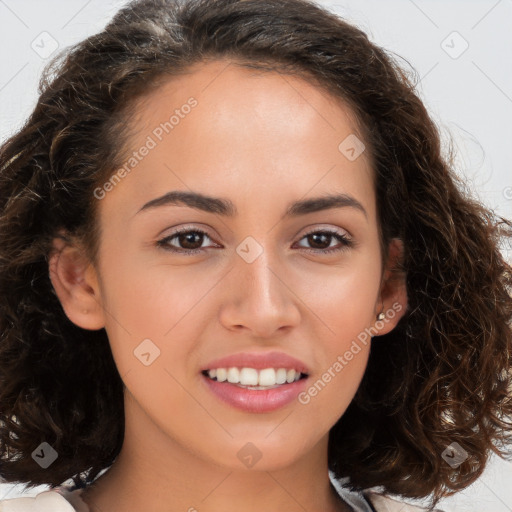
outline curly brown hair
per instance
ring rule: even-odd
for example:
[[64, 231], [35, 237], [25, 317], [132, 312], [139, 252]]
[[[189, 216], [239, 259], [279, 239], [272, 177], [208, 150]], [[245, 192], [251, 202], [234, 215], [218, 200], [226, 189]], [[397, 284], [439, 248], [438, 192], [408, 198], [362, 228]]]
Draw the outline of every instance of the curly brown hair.
[[[366, 145], [373, 158], [382, 259], [391, 238], [404, 241], [403, 266], [396, 271], [405, 272], [409, 308], [393, 331], [373, 339], [368, 365], [362, 382], [350, 406], [329, 432], [328, 463], [336, 478], [349, 477], [349, 486], [356, 491], [379, 485], [385, 492], [413, 498], [433, 496], [433, 502], [467, 486], [480, 476], [492, 451], [504, 456], [512, 435], [512, 296], [512, 269], [502, 256], [499, 244], [512, 240], [512, 224], [470, 196], [453, 170], [453, 155], [442, 156], [440, 133], [415, 91], [416, 71], [406, 72], [391, 54], [370, 42], [366, 34], [325, 8], [304, 0], [143, 0], [130, 3], [117, 13], [104, 30], [58, 55], [43, 72], [37, 106], [23, 127], [0, 147], [0, 475], [4, 481], [55, 487], [71, 477], [77, 485], [86, 485], [112, 464], [122, 446], [124, 433], [123, 383], [116, 367], [105, 330], [84, 330], [69, 321], [50, 282], [48, 265], [54, 236], [82, 241], [91, 262], [96, 263], [100, 235], [95, 191], [122, 163], [123, 145], [129, 135], [130, 105], [171, 76], [178, 76], [194, 64], [225, 57], [249, 67], [296, 74], [319, 85], [349, 105], [359, 120]], [[451, 442], [458, 442], [470, 455], [458, 468], [452, 468], [440, 455]], [[42, 469], [30, 455], [45, 440], [59, 453], [50, 468]]]

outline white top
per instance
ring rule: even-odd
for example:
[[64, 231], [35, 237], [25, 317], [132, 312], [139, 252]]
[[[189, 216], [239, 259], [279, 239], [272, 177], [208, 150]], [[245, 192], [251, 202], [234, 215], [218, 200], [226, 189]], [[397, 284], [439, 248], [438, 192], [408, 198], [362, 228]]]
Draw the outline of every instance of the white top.
[[[33, 497], [20, 497], [0, 501], [0, 512], [91, 512], [88, 506], [80, 497], [82, 489], [76, 489], [73, 484], [67, 484], [51, 490], [44, 491]], [[341, 498], [357, 512], [424, 512], [428, 509], [407, 504], [374, 492], [357, 493], [349, 490], [334, 479], [332, 473], [328, 472], [330, 479]], [[433, 512], [443, 512], [437, 509]]]

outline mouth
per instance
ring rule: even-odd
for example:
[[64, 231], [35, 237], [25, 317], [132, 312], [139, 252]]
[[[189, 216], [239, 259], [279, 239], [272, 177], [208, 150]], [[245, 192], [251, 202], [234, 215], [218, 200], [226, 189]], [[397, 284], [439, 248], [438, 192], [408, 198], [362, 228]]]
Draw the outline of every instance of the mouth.
[[265, 368], [259, 369], [243, 366], [245, 367], [221, 367], [201, 370], [202, 379], [208, 390], [214, 396], [230, 406], [247, 413], [270, 413], [294, 403], [299, 395], [307, 385], [308, 374], [292, 368]]
[[259, 369], [248, 367], [222, 367], [204, 370], [201, 373], [210, 380], [221, 383], [225, 382], [241, 388], [252, 390], [267, 390], [282, 387], [307, 378], [308, 374], [293, 368], [270, 368]]
[[253, 351], [251, 352], [241, 352], [210, 361], [200, 368], [201, 379], [209, 393], [230, 406], [249, 413], [270, 413], [286, 406], [291, 406], [298, 396], [306, 387], [310, 373], [310, 369], [302, 360], [280, 351], [273, 351], [267, 352]]

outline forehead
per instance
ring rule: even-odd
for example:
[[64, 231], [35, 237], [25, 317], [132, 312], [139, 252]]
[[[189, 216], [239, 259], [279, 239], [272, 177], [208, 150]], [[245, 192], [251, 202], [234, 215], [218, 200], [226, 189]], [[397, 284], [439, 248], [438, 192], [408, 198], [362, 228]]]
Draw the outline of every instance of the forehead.
[[308, 192], [345, 191], [366, 199], [365, 209], [372, 211], [373, 182], [369, 152], [365, 151], [353, 161], [343, 151], [353, 136], [362, 143], [355, 116], [340, 99], [333, 97], [322, 88], [299, 77], [277, 72], [243, 68], [228, 59], [193, 65], [185, 74], [170, 78], [134, 104], [130, 124], [132, 133], [124, 157], [126, 175], [109, 195], [108, 202], [122, 201], [133, 214], [147, 201], [167, 191], [192, 189], [212, 195], [262, 199], [283, 202], [285, 194], [295, 198], [305, 196]]
[[195, 98], [200, 105], [200, 110], [204, 118], [208, 117], [209, 126], [220, 126], [228, 128], [233, 124], [240, 124], [241, 118], [245, 122], [251, 117], [251, 128], [255, 128], [259, 125], [266, 132], [278, 133], [279, 128], [284, 128], [287, 136], [291, 137], [305, 129], [318, 129], [325, 133], [328, 128], [333, 131], [349, 128], [353, 134], [359, 131], [357, 118], [340, 97], [335, 97], [318, 84], [313, 83], [302, 77], [274, 70], [248, 68], [235, 60], [221, 59], [194, 64], [182, 74], [167, 78], [161, 77], [158, 81], [161, 85], [138, 99], [131, 109], [136, 113], [133, 117], [140, 125], [146, 124], [146, 130], [157, 126], [162, 122], [168, 121], [174, 112], [179, 112], [191, 97]]

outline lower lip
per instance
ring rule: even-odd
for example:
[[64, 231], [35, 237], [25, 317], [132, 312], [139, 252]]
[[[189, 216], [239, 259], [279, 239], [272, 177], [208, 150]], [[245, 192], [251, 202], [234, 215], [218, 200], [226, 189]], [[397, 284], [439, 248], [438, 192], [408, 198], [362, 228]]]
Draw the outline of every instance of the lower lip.
[[226, 403], [232, 406], [247, 412], [262, 413], [274, 411], [289, 404], [295, 400], [297, 396], [304, 388], [306, 384], [307, 378], [300, 379], [291, 383], [284, 384], [278, 387], [265, 390], [253, 390], [239, 387], [226, 381], [219, 382], [202, 375], [202, 377], [211, 391], [219, 398]]

